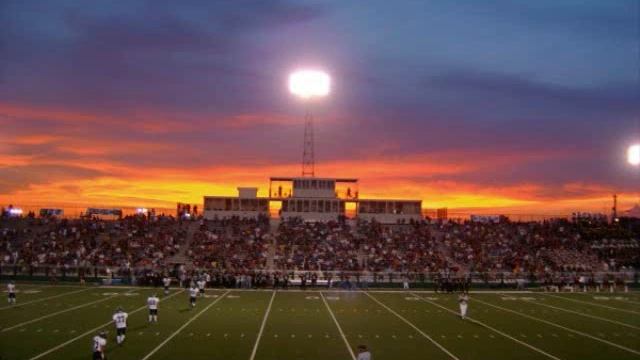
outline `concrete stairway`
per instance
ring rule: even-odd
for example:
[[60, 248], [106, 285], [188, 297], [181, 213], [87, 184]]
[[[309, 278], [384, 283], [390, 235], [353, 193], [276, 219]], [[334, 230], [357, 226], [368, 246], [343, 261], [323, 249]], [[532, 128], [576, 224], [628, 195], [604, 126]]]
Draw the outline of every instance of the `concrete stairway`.
[[276, 234], [271, 234], [272, 240], [267, 251], [267, 253], [266, 266], [268, 270], [274, 270], [275, 264], [274, 259], [276, 254], [277, 244], [277, 239], [275, 235]]
[[270, 219], [269, 230], [269, 234], [272, 239], [270, 243], [267, 251], [267, 255], [266, 266], [268, 270], [275, 270], [275, 264], [274, 259], [276, 255], [276, 250], [278, 245], [277, 240], [277, 233], [279, 224], [281, 220], [272, 218]]
[[185, 243], [181, 246], [180, 250], [177, 254], [172, 257], [168, 259], [168, 263], [173, 264], [181, 264], [190, 265], [192, 264], [187, 255], [188, 250], [191, 246], [192, 241], [195, 233], [199, 230], [200, 224], [198, 221], [193, 221], [187, 224], [187, 232], [185, 238]]

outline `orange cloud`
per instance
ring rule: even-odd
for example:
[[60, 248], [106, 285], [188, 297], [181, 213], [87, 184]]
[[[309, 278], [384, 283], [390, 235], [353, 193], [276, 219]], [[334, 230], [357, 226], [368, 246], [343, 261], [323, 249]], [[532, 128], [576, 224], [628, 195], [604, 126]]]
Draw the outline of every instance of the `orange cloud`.
[[[534, 184], [492, 187], [457, 181], [413, 181], [393, 176], [394, 171], [402, 170], [404, 174], [423, 174], [429, 172], [451, 173], [472, 170], [473, 167], [461, 165], [449, 166], [441, 164], [430, 167], [421, 167], [420, 159], [403, 159], [402, 165], [394, 168], [392, 160], [357, 162], [341, 162], [321, 165], [327, 175], [350, 176], [338, 173], [348, 169], [351, 174], [361, 173], [360, 196], [366, 197], [423, 199], [423, 206], [428, 209], [449, 207], [453, 215], [458, 211], [465, 213], [495, 213], [565, 215], [577, 210], [607, 211], [611, 201], [609, 189], [595, 185], [586, 186], [589, 190], [588, 196], [560, 197], [554, 200], [542, 199], [537, 195], [544, 187]], [[69, 179], [47, 184], [36, 184], [3, 197], [15, 203], [44, 204], [57, 204], [63, 199], [68, 203], [92, 205], [103, 204], [122, 206], [143, 206], [172, 209], [176, 201], [201, 203], [203, 195], [236, 195], [236, 186], [259, 186], [261, 196], [267, 196], [268, 175], [296, 175], [300, 169], [297, 163], [276, 166], [236, 167], [217, 167], [194, 169], [145, 168], [141, 169], [123, 168], [119, 176], [106, 176], [93, 179]], [[621, 194], [620, 209], [631, 206], [635, 194]], [[576, 189], [577, 184], [566, 184], [566, 189]], [[390, 171], [392, 175], [377, 176]]]
[[62, 140], [65, 138], [63, 137], [54, 135], [46, 134], [31, 134], [27, 135], [24, 135], [13, 138], [13, 142], [19, 144], [34, 145], [45, 144]]
[[185, 131], [184, 120], [189, 119], [193, 120], [193, 115], [187, 114], [177, 114], [173, 116], [167, 116], [167, 113], [151, 109], [139, 109], [133, 113], [129, 113], [124, 116], [107, 115], [88, 112], [76, 111], [53, 107], [49, 106], [45, 107], [26, 105], [4, 103], [0, 103], [0, 114], [4, 115], [6, 122], [18, 120], [33, 119], [42, 119], [65, 124], [109, 124], [151, 133], [156, 133], [177, 132], [181, 130]]
[[295, 125], [301, 122], [299, 118], [290, 117], [279, 115], [274, 116], [272, 115], [250, 114], [242, 114], [226, 118], [219, 123], [223, 127], [233, 129], [240, 129], [249, 128], [257, 126], [291, 125]]
[[0, 153], [0, 167], [15, 166], [21, 166], [29, 164], [32, 158], [31, 156], [23, 155], [5, 155]]
[[[236, 195], [236, 186], [259, 186], [261, 195], [267, 196], [268, 176], [295, 175], [300, 173], [299, 163], [272, 164], [267, 157], [258, 156], [253, 165], [219, 165], [215, 166], [187, 165], [177, 162], [170, 166], [148, 165], [140, 166], [126, 161], [127, 157], [150, 152], [159, 154], [180, 152], [186, 159], [203, 150], [199, 148], [182, 149], [179, 145], [154, 140], [110, 139], [101, 137], [100, 131], [79, 134], [76, 129], [78, 123], [109, 124], [128, 130], [157, 134], [187, 131], [181, 119], [188, 119], [192, 128], [220, 127], [230, 129], [243, 129], [263, 126], [299, 124], [300, 118], [275, 115], [245, 114], [211, 121], [191, 114], [165, 114], [153, 109], [142, 108], [126, 117], [107, 116], [61, 109], [24, 106], [0, 103], [0, 121], [9, 129], [15, 120], [46, 119], [70, 125], [62, 131], [48, 132], [27, 129], [0, 140], [0, 169], [11, 169], [10, 175], [27, 166], [57, 166], [80, 170], [93, 170], [97, 175], [89, 177], [69, 175], [31, 183], [25, 173], [19, 178], [26, 183], [18, 188], [12, 183], [11, 190], [0, 194], [5, 202], [52, 206], [58, 203], [90, 205], [105, 204], [124, 206], [173, 207], [176, 201], [200, 203], [203, 195]], [[447, 207], [467, 212], [493, 212], [566, 214], [578, 210], [609, 211], [613, 187], [601, 184], [570, 182], [552, 188], [541, 184], [523, 182], [503, 185], [489, 185], [473, 182], [473, 174], [508, 168], [513, 165], [576, 155], [554, 150], [540, 150], [514, 153], [483, 149], [471, 157], [468, 150], [446, 150], [424, 154], [390, 156], [385, 154], [402, 144], [390, 140], [367, 153], [317, 164], [318, 176], [360, 178], [360, 197], [423, 199], [424, 208]], [[39, 147], [57, 152], [54, 156], [47, 156], [46, 150], [36, 156], [25, 152], [18, 154], [10, 151], [13, 146], [26, 148]], [[621, 209], [630, 205], [637, 198], [635, 194], [620, 194]], [[218, 146], [216, 152], [234, 151]]]
[[[43, 107], [27, 105], [0, 103], [0, 114], [4, 115], [7, 122], [11, 121], [29, 119], [43, 119], [68, 124], [110, 124], [154, 134], [171, 133], [190, 131], [194, 128], [202, 128], [243, 129], [260, 126], [287, 125], [298, 125], [302, 122], [300, 117], [268, 114], [255, 114], [251, 113], [219, 118], [212, 121], [207, 115], [192, 114], [183, 112], [171, 113], [167, 111], [144, 107], [137, 107], [135, 111], [127, 113], [121, 116], [98, 114], [90, 112], [82, 112], [52, 107]], [[31, 135], [36, 141], [40, 137], [45, 137], [45, 135]]]

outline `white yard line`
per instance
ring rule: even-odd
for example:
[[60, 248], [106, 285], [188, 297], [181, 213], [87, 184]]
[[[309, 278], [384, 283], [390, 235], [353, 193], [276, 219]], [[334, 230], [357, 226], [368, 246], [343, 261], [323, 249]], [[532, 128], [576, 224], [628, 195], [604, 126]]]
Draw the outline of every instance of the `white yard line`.
[[[298, 285], [291, 286], [287, 289], [276, 289], [280, 292], [296, 292], [311, 293], [328, 292], [345, 293], [362, 292], [366, 291], [372, 293], [403, 293], [407, 291], [400, 288], [396, 290], [383, 290], [383, 288], [371, 288], [367, 290], [357, 289], [359, 290], [347, 290], [339, 288], [335, 288], [317, 287], [313, 289], [307, 289], [305, 290], [299, 289]], [[493, 294], [504, 293], [506, 292], [512, 294], [531, 294], [536, 292], [529, 290], [470, 290], [469, 294]], [[110, 289], [127, 289], [131, 288], [143, 290], [148, 289], [158, 290], [158, 288], [153, 286], [113, 285], [98, 285], [91, 288]], [[247, 289], [235, 289], [234, 287], [233, 292], [270, 292], [275, 291], [271, 288]], [[74, 288], [90, 286], [92, 285], [47, 285], [46, 287], [63, 287]], [[441, 292], [436, 293], [434, 290], [421, 290], [416, 290], [412, 292], [430, 294], [447, 295]], [[227, 290], [224, 288], [212, 287], [207, 290], [215, 290], [222, 291]], [[182, 288], [175, 286], [169, 288], [173, 290]]]
[[27, 283], [17, 282], [16, 285], [18, 287], [23, 287], [46, 288], [53, 287], [76, 288], [82, 288], [93, 285], [93, 283], [88, 283], [84, 285], [77, 283], [64, 282], [58, 283], [52, 283], [48, 282], [44, 283]]
[[597, 316], [579, 312], [563, 308], [534, 301], [525, 301], [528, 303], [555, 309], [566, 312], [593, 319], [607, 322], [622, 326], [628, 327], [636, 330], [640, 330], [640, 327], [621, 322]]
[[[542, 293], [542, 295], [548, 296], [550, 297], [557, 298], [573, 302], [591, 305], [618, 311], [625, 312], [637, 315], [640, 315], [640, 312], [624, 309], [608, 306], [592, 302], [580, 300], [573, 299], [566, 297], [549, 294]], [[607, 295], [602, 295], [605, 296]]]
[[13, 326], [2, 329], [2, 332], [10, 331], [11, 330], [17, 328], [55, 316], [61, 314], [78, 309], [95, 304], [109, 300], [116, 296], [120, 294], [114, 294], [101, 299], [97, 300], [87, 303], [78, 305], [71, 308], [66, 309], [59, 311], [27, 321], [17, 324]]
[[[286, 289], [279, 288], [275, 291], [284, 292], [294, 292], [313, 293], [326, 292], [345, 293], [362, 292], [367, 291], [371, 293], [403, 293], [407, 291], [398, 287], [397, 290], [384, 290], [384, 288], [370, 288], [367, 290], [360, 289], [354, 290], [338, 288], [327, 288], [323, 286], [318, 286], [314, 289], [309, 288], [305, 290], [300, 289], [298, 285], [291, 285]], [[470, 290], [469, 294], [495, 294], [509, 292], [507, 293], [520, 294], [531, 294], [536, 292], [529, 290]], [[99, 288], [110, 289], [126, 288], [147, 289], [157, 289], [156, 287], [146, 286], [116, 285], [100, 285]], [[248, 289], [234, 288], [232, 292], [271, 292], [275, 290], [271, 288], [254, 288]], [[445, 293], [439, 292], [437, 293], [432, 290], [419, 290], [412, 290], [417, 293], [425, 293], [443, 295], [448, 295]], [[221, 291], [226, 290], [225, 288], [215, 287], [208, 288], [208, 290], [217, 290]], [[174, 286], [169, 289], [182, 289]]]
[[[78, 340], [99, 330], [111, 324], [114, 321], [109, 321], [90, 330], [54, 347], [29, 359], [31, 360], [35, 360], [43, 357]], [[146, 304], [128, 313], [131, 315], [147, 308]], [[165, 300], [181, 293], [185, 291], [184, 289], [175, 293], [163, 298]]]
[[[550, 358], [556, 360], [562, 360], [557, 357], [548, 353], [543, 350], [525, 342], [513, 337], [506, 333], [480, 321], [467, 316], [466, 319], [470, 321], [486, 328], [507, 338], [533, 350]], [[410, 294], [426, 302], [438, 307], [455, 315], [459, 317], [458, 313], [446, 307], [432, 301], [424, 298], [414, 293]]]
[[348, 350], [350, 355], [353, 360], [356, 360], [356, 357], [345, 335], [334, 314], [324, 296], [322, 292], [320, 292], [320, 296], [324, 303], [338, 330]]
[[367, 292], [364, 292], [367, 296], [393, 314], [404, 322], [410, 326], [416, 331], [431, 342], [441, 350], [451, 357], [452, 359], [459, 360], [458, 358], [436, 341], [420, 329], [415, 325], [402, 316]]
[[616, 301], [621, 303], [636, 304], [640, 305], [640, 303], [635, 296], [629, 299], [625, 297], [631, 295], [631, 296], [635, 295], [634, 291], [630, 291], [626, 293], [609, 293], [605, 292], [599, 293], [591, 293], [579, 292], [577, 293], [583, 296], [602, 296], [611, 297], [611, 300]]
[[591, 339], [598, 341], [617, 348], [630, 352], [637, 355], [640, 355], [640, 351], [638, 351], [591, 335], [574, 329], [568, 328], [556, 323], [538, 318], [513, 310], [496, 305], [495, 305], [476, 299], [473, 300], [480, 303], [494, 308], [513, 313], [521, 316], [527, 318], [550, 325]]
[[217, 298], [202, 310], [195, 315], [186, 322], [149, 353], [141, 360], [147, 360], [161, 348], [173, 338], [177, 335], [192, 322], [194, 321], [211, 307], [226, 296], [226, 295], [230, 293], [230, 290], [227, 290], [224, 294]]
[[640, 302], [632, 300], [624, 299], [615, 299], [615, 298], [612, 300], [617, 301], [618, 301], [622, 303], [634, 304], [635, 305], [640, 305]]
[[47, 297], [21, 303], [18, 303], [14, 305], [4, 306], [5, 307], [0, 307], [0, 310], [3, 310], [22, 306], [47, 300], [53, 299], [78, 293], [86, 291], [93, 289], [97, 289], [94, 287], [89, 287], [91, 288], [86, 288], [79, 290], [77, 290]]
[[259, 344], [260, 340], [264, 331], [265, 326], [269, 315], [271, 310], [272, 305], [276, 295], [276, 291], [273, 291], [273, 293], [270, 300], [262, 321], [256, 340], [254, 344], [252, 352], [250, 356], [250, 360], [254, 360]]

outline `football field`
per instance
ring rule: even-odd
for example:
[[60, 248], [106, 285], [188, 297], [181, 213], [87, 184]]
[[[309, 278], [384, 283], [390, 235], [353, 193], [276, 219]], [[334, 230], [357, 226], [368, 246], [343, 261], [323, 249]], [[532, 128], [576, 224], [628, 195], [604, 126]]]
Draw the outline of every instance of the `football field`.
[[[438, 294], [428, 291], [383, 291], [291, 290], [285, 291], [208, 289], [205, 296], [198, 298], [196, 308], [190, 309], [186, 290], [174, 289], [165, 297], [161, 289], [114, 287], [51, 286], [18, 284], [18, 304], [10, 307], [5, 300], [0, 306], [0, 360], [32, 359], [91, 359], [91, 339], [101, 330], [108, 330], [107, 359], [295, 360], [356, 359], [358, 345], [367, 345], [375, 360], [441, 359], [640, 359], [640, 292], [611, 294], [605, 293], [480, 292], [470, 293], [468, 319], [462, 320], [458, 313], [457, 294]], [[119, 305], [129, 313], [126, 341], [122, 347], [115, 344], [115, 329], [110, 317]], [[148, 324], [146, 297], [156, 292], [161, 298], [158, 323]]]

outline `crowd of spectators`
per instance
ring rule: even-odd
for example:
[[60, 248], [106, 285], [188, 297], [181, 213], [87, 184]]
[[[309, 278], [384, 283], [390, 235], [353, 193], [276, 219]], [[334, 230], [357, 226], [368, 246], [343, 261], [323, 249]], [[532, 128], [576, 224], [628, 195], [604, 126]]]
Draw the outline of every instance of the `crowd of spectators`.
[[380, 272], [435, 273], [468, 272], [493, 274], [506, 273], [540, 275], [559, 272], [583, 272], [622, 271], [637, 268], [640, 263], [640, 245], [632, 232], [627, 239], [606, 240], [594, 240], [587, 238], [594, 233], [624, 235], [616, 225], [599, 224], [589, 225], [572, 223], [564, 220], [526, 223], [503, 221], [495, 223], [465, 222], [416, 222], [405, 225], [383, 225], [379, 223], [359, 221], [352, 225], [340, 222], [312, 223], [290, 220], [280, 223], [277, 234], [275, 264], [278, 269], [305, 271], [319, 270]]
[[291, 219], [280, 222], [276, 236], [276, 250], [274, 258], [275, 268], [285, 270], [319, 270], [323, 271], [332, 270], [346, 270], [357, 271], [362, 269], [358, 260], [358, 252], [360, 240], [351, 230], [350, 226], [344, 221], [338, 222], [334, 221], [324, 222], [304, 222], [299, 219]]
[[256, 219], [242, 219], [238, 217], [227, 218], [229, 219], [200, 220], [200, 228], [194, 235], [187, 252], [187, 256], [196, 268], [228, 269], [234, 271], [265, 269], [268, 255], [268, 250], [272, 240], [269, 231], [269, 219], [265, 217], [260, 217]]
[[[499, 223], [449, 222], [439, 223], [416, 222], [411, 224], [386, 226], [379, 223], [359, 221], [352, 227], [346, 223], [333, 222], [321, 223], [305, 223], [301, 221], [290, 220], [280, 223], [277, 234], [275, 264], [277, 269], [294, 270], [320, 270], [386, 272], [453, 272], [522, 273], [539, 273], [563, 271], [592, 271], [615, 270], [617, 262], [604, 259], [606, 254], [595, 251], [588, 242], [582, 240], [578, 229], [565, 222]], [[633, 252], [615, 251], [609, 247], [607, 255], [633, 259]], [[636, 264], [638, 250], [634, 253]]]
[[438, 230], [442, 233], [447, 241], [447, 247], [451, 249], [454, 259], [459, 263], [466, 265], [470, 271], [483, 272], [527, 272], [540, 273], [556, 271], [598, 271], [600, 263], [597, 258], [589, 249], [587, 241], [582, 241], [579, 229], [564, 221], [513, 223], [509, 222], [493, 223], [448, 223], [440, 225]]
[[620, 224], [584, 224], [563, 220], [539, 222], [455, 222], [420, 221], [405, 224], [385, 225], [372, 221], [343, 220], [323, 222], [304, 222], [299, 219], [287, 219], [272, 227], [268, 217], [253, 219], [232, 218], [211, 220], [197, 219], [182, 220], [169, 216], [138, 216], [110, 220], [96, 218], [68, 219], [25, 217], [0, 217], [0, 266], [39, 268], [46, 267], [58, 269], [100, 268], [110, 274], [133, 274], [154, 283], [152, 274], [171, 272], [177, 277], [191, 277], [194, 273], [205, 271], [214, 283], [229, 284], [282, 283], [282, 276], [295, 272], [307, 281], [317, 278], [320, 273], [335, 272], [338, 278], [346, 273], [373, 274], [436, 274], [441, 277], [471, 273], [489, 274], [494, 277], [501, 273], [546, 275], [560, 272], [591, 273], [606, 271], [632, 271], [640, 266], [640, 243], [635, 232], [622, 229]]
[[159, 268], [167, 265], [166, 260], [180, 251], [180, 247], [184, 244], [186, 233], [185, 224], [170, 217], [157, 217], [152, 219], [144, 216], [131, 216], [116, 220], [107, 220], [96, 218], [70, 219], [43, 218], [3, 219], [0, 229], [0, 264], [4, 266], [10, 265], [27, 266], [31, 268], [50, 267], [60, 271], [64, 269], [98, 267], [104, 268], [108, 272], [126, 272], [132, 269]]

